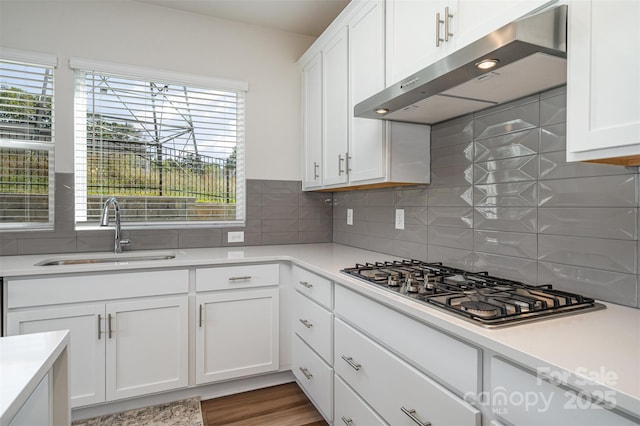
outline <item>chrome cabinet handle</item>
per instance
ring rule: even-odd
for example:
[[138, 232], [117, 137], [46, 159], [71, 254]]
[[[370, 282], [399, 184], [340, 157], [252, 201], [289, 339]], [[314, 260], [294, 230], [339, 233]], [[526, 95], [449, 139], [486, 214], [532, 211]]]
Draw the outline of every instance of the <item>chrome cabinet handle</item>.
[[346, 164], [345, 165], [346, 175], [350, 175], [351, 170], [350, 165], [351, 156], [350, 156], [348, 152], [345, 155], [345, 159]]
[[445, 41], [449, 42], [449, 38], [453, 36], [453, 33], [450, 32], [450, 22], [454, 15], [449, 13], [449, 6], [445, 7], [445, 19], [444, 23], [445, 27]]
[[303, 281], [299, 281], [299, 285], [300, 284], [305, 287], [309, 289], [313, 287], [313, 285], [308, 283], [309, 282]]
[[112, 315], [110, 314], [108, 314], [108, 338], [111, 339], [112, 337]]
[[304, 319], [299, 319], [299, 320], [305, 327], [309, 329], [310, 327], [311, 329], [313, 325], [311, 323]]
[[102, 318], [100, 314], [98, 314], [98, 340], [101, 340], [101, 335], [102, 333], [101, 328], [101, 324]]
[[347, 418], [343, 416], [341, 419], [345, 424], [345, 425], [350, 426], [353, 424], [353, 420], [351, 418]]
[[342, 355], [342, 359], [350, 365], [354, 370], [359, 371], [362, 366], [354, 361], [352, 357], [346, 357], [346, 355]]
[[341, 176], [344, 172], [345, 174], [345, 170], [342, 169], [342, 164], [345, 160], [339, 153], [338, 158], [338, 176]]
[[203, 313], [203, 306], [201, 303], [199, 306], [199, 326], [201, 329], [202, 325], [203, 317], [202, 319]]
[[251, 276], [234, 276], [236, 277], [232, 277], [228, 278], [228, 281], [236, 281], [249, 280], [253, 277]]
[[439, 47], [441, 42], [445, 42], [443, 41], [445, 40], [440, 37], [440, 25], [444, 23], [445, 22], [440, 19], [440, 14], [438, 11], [436, 14], [436, 47]]
[[314, 180], [317, 180], [319, 177], [318, 168], [319, 170], [319, 164], [315, 161], [313, 162], [314, 172]]
[[417, 410], [413, 409], [408, 409], [403, 406], [402, 408], [401, 406], [401, 411], [405, 414], [413, 421], [420, 426], [431, 426], [431, 422], [427, 421], [428, 422], [423, 422], [415, 415]]
[[303, 374], [306, 378], [310, 380], [313, 376], [309, 371], [309, 370], [303, 367], [300, 367], [299, 369]]

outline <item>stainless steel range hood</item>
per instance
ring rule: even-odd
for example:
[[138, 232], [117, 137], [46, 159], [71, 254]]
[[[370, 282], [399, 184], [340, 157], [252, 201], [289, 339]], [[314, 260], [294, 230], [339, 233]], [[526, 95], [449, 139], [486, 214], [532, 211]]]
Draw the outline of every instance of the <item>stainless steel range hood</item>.
[[[520, 19], [497, 30], [395, 84], [355, 106], [354, 111], [356, 117], [373, 118], [386, 120], [430, 124], [436, 123], [535, 93], [566, 83], [566, 62], [567, 40], [566, 36], [567, 6], [563, 5]], [[477, 66], [482, 60], [497, 60], [497, 65], [488, 70], [480, 70]]]

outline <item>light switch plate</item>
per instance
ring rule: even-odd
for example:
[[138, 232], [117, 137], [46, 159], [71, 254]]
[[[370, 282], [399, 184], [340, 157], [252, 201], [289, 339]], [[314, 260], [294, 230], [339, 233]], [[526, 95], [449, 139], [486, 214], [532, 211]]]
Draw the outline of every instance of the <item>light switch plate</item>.
[[239, 243], [244, 242], [244, 232], [242, 231], [237, 231], [235, 232], [228, 232], [228, 243]]
[[395, 212], [395, 229], [403, 230], [405, 227], [405, 220], [404, 209], [396, 209]]
[[353, 209], [347, 209], [347, 225], [353, 225]]

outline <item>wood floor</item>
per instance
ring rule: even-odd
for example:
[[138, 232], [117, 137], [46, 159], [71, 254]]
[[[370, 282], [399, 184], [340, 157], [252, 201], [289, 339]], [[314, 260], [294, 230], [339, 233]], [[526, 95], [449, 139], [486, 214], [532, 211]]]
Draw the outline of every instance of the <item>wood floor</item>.
[[201, 405], [204, 422], [204, 426], [255, 426], [323, 426], [327, 425], [323, 418], [295, 382], [259, 390], [203, 401]]

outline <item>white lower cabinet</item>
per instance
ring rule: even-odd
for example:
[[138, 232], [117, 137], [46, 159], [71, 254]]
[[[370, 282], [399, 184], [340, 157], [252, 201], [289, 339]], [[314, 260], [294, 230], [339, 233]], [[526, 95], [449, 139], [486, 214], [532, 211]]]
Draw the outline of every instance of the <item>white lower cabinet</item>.
[[336, 423], [348, 426], [368, 426], [385, 425], [386, 423], [336, 374], [334, 381], [335, 402], [334, 411]]
[[437, 425], [480, 425], [480, 412], [384, 348], [340, 320], [336, 318], [334, 327], [335, 339], [335, 351], [334, 364], [335, 372], [352, 388], [389, 424], [398, 425], [432, 424]]
[[183, 387], [188, 384], [188, 330], [187, 321], [188, 298], [184, 296], [132, 300], [110, 303], [96, 303], [54, 308], [40, 308], [7, 313], [8, 334], [13, 335], [66, 329], [70, 329], [70, 387], [71, 407], [76, 407]]
[[538, 426], [554, 425], [599, 426], [605, 425], [610, 426], [638, 425], [638, 419], [632, 419], [605, 407], [615, 408], [615, 393], [607, 393], [607, 391], [598, 391], [592, 395], [586, 391], [580, 391], [558, 386], [540, 378], [535, 372], [524, 369], [498, 357], [491, 357], [490, 388], [490, 398], [491, 410], [494, 415], [512, 424]]
[[331, 422], [333, 418], [333, 369], [298, 336], [294, 335], [292, 341], [292, 370], [296, 378], [298, 383], [309, 397], [327, 421]]
[[196, 295], [197, 316], [196, 333], [196, 383], [200, 384], [278, 370], [279, 366], [279, 287], [264, 288], [214, 292]]

